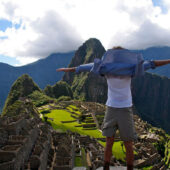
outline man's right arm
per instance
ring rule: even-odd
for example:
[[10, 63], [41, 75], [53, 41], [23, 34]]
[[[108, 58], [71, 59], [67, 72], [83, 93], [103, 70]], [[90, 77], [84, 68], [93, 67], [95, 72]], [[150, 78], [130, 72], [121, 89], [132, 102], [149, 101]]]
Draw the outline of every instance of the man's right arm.
[[76, 67], [66, 68], [60, 68], [55, 71], [59, 72], [61, 71], [68, 72], [74, 72], [78, 73], [85, 72], [90, 72], [90, 71], [92, 68], [94, 64], [95, 63], [90, 63], [88, 64], [84, 64]]

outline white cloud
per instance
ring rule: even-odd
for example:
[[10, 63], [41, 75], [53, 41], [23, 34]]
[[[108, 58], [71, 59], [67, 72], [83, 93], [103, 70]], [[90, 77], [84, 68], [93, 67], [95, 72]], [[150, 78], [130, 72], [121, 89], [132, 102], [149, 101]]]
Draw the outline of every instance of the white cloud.
[[78, 49], [76, 48], [81, 45], [81, 43], [89, 38], [94, 37], [98, 38], [107, 49], [115, 45], [121, 45], [127, 48], [145, 48], [156, 45], [170, 45], [168, 38], [170, 33], [170, 23], [168, 22], [170, 15], [170, 5], [169, 0], [162, 0], [162, 5], [166, 6], [168, 13], [162, 13], [162, 8], [158, 6], [154, 6], [151, 0], [82, 0], [7, 0], [1, 0], [0, 5], [0, 17], [7, 19], [13, 22], [13, 26], [16, 23], [21, 23], [20, 29], [9, 28], [4, 32], [0, 31], [0, 36], [7, 36], [7, 39], [0, 39], [0, 54], [14, 57], [22, 63], [22, 64], [30, 62], [46, 56], [54, 52], [65, 52]]
[[[170, 46], [170, 42], [168, 37], [170, 36], [170, 23], [167, 22], [167, 18], [170, 14], [163, 14], [161, 8], [159, 7], [154, 7], [151, 1], [140, 1], [142, 4], [136, 2], [140, 2], [137, 0], [132, 0], [133, 3], [124, 3], [122, 7], [122, 4], [119, 9], [123, 11], [129, 15], [130, 21], [129, 23], [124, 30], [120, 30], [115, 33], [112, 37], [109, 44], [109, 47], [120, 45], [126, 48], [135, 49], [140, 49], [147, 48], [153, 46], [163, 46], [167, 45]], [[131, 25], [128, 27], [130, 23], [131, 21]]]
[[[43, 10], [37, 15], [35, 8], [33, 8], [30, 12], [31, 6], [30, 6], [29, 10], [24, 11], [24, 15], [19, 17], [19, 13], [20, 15], [28, 4], [23, 4], [23, 8], [17, 8], [15, 14], [19, 21], [21, 21], [21, 27], [18, 29], [13, 28], [9, 28], [4, 32], [0, 31], [0, 37], [8, 36], [8, 39], [0, 39], [0, 53], [4, 55], [14, 57], [19, 60], [21, 64], [25, 64], [33, 61], [47, 56], [55, 52], [65, 52], [78, 49], [77, 48], [83, 41], [81, 37], [74, 27], [64, 18], [56, 12], [52, 10], [47, 11], [43, 13]], [[31, 13], [31, 16], [28, 14]]]
[[23, 56], [28, 56], [26, 57], [32, 56], [36, 58], [40, 58], [42, 56], [46, 57], [52, 53], [59, 52], [65, 52], [70, 51], [74, 49], [77, 49], [78, 47], [82, 42], [80, 35], [77, 33], [76, 29], [69, 24], [59, 15], [56, 12], [52, 11], [48, 11], [43, 17], [39, 18], [32, 22], [31, 22], [29, 26], [35, 34], [36, 38], [34, 38], [24, 43], [25, 48], [24, 52], [23, 50], [18, 50], [18, 55]]
[[167, 30], [152, 22], [148, 20], [146, 20], [137, 30], [124, 34], [123, 32], [119, 32], [118, 34], [113, 37], [113, 40], [110, 45], [110, 47], [112, 43], [112, 46], [116, 46], [121, 44], [124, 47], [131, 49], [139, 49], [146, 48], [154, 46], [170, 46], [170, 42], [169, 40], [170, 34], [170, 30], [167, 29]]

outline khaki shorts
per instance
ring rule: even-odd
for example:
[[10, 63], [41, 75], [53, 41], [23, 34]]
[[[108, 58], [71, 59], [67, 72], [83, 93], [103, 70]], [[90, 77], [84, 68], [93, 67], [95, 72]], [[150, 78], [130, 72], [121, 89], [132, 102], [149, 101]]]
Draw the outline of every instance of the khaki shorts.
[[114, 137], [117, 129], [119, 129], [120, 135], [121, 140], [126, 141], [133, 141], [137, 139], [137, 136], [134, 127], [133, 114], [132, 109], [131, 107], [123, 108], [116, 108], [107, 106], [103, 124], [102, 131], [103, 136], [110, 137]]

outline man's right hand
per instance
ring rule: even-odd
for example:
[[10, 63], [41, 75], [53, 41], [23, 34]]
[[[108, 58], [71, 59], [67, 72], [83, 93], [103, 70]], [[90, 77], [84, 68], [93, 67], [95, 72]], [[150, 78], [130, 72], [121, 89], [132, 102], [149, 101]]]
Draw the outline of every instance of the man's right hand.
[[60, 71], [69, 72], [75, 72], [75, 69], [77, 68], [73, 67], [71, 68], [61, 68], [55, 70], [58, 72], [62, 72]]

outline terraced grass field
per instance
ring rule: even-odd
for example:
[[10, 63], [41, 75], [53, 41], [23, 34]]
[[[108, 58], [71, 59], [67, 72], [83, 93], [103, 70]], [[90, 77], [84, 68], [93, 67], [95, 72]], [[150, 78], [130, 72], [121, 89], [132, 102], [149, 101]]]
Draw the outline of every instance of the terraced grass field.
[[[73, 105], [69, 105], [64, 109], [59, 109], [51, 110], [51, 112], [44, 115], [46, 116], [43, 117], [48, 117], [48, 122], [51, 124], [53, 128], [57, 130], [64, 131], [70, 130], [70, 131], [78, 133], [82, 135], [87, 135], [94, 138], [105, 138], [102, 135], [101, 131], [95, 127], [93, 128], [87, 128], [83, 127], [83, 125], [87, 126], [94, 125], [94, 121], [93, 123], [86, 123], [87, 121], [92, 119], [91, 117], [87, 117], [87, 120], [84, 121], [80, 123], [78, 120], [78, 117], [81, 116], [81, 113], [77, 107]], [[124, 161], [125, 159], [125, 154], [122, 148], [121, 142], [115, 142], [113, 148], [113, 154], [116, 158], [116, 159]], [[99, 141], [100, 144], [104, 146], [105, 146], [105, 142]], [[41, 112], [48, 108], [46, 107], [44, 107], [45, 108], [40, 111]]]

